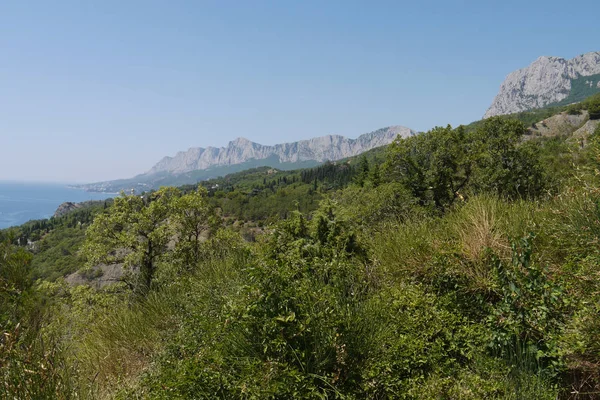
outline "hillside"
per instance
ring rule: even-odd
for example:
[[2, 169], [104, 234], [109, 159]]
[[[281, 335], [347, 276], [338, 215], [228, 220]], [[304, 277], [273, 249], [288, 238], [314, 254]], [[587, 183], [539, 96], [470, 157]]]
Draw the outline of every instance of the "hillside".
[[123, 195], [113, 201], [63, 206], [57, 216], [0, 232], [0, 360], [2, 364], [0, 398], [114, 398], [121, 399], [212, 398], [483, 399], [594, 399], [600, 388], [599, 256], [594, 243], [600, 242], [598, 157], [600, 129], [595, 97], [547, 116], [540, 110], [508, 116], [490, 118], [462, 128], [439, 127], [344, 160], [289, 172], [263, 166], [188, 186], [163, 188], [143, 195]]

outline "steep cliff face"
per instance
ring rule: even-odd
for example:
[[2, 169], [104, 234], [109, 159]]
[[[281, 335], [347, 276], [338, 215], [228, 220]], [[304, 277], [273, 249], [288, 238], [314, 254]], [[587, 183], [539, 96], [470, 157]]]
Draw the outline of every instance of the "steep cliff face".
[[[487, 118], [493, 116], [514, 113], [542, 107], [565, 100], [572, 95], [573, 80], [581, 80], [578, 85], [589, 90], [595, 90], [600, 91], [600, 77], [594, 76], [600, 74], [600, 52], [590, 52], [568, 60], [563, 58], [542, 56], [526, 68], [520, 69], [509, 74], [501, 86], [499, 92], [483, 118]], [[584, 77], [590, 77], [587, 81]]]
[[337, 135], [331, 135], [290, 143], [279, 144], [272, 146], [267, 146], [252, 142], [244, 138], [238, 138], [230, 142], [227, 147], [219, 148], [210, 147], [206, 148], [191, 148], [186, 151], [177, 153], [174, 157], [165, 157], [148, 171], [148, 175], [164, 172], [179, 174], [196, 170], [202, 170], [217, 166], [235, 165], [251, 160], [260, 160], [275, 157], [282, 163], [293, 163], [311, 160], [322, 162], [329, 160], [336, 160], [357, 155], [374, 148], [389, 144], [399, 135], [403, 137], [414, 135], [416, 132], [408, 128], [400, 126], [393, 126], [362, 135], [356, 139], [350, 139]]

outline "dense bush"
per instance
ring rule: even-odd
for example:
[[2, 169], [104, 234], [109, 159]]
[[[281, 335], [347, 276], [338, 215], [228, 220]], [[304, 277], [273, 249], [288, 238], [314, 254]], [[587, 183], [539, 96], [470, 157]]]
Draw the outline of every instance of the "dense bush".
[[413, 196], [426, 206], [430, 205], [441, 210], [453, 205], [457, 199], [464, 199], [468, 194], [491, 193], [511, 199], [522, 198], [536, 198], [544, 192], [545, 184], [543, 169], [537, 147], [521, 143], [526, 128], [521, 122], [498, 117], [493, 117], [486, 120], [473, 131], [468, 132], [462, 127], [453, 129], [449, 126], [445, 128], [436, 128], [423, 134], [406, 139], [398, 139], [390, 146], [385, 170], [387, 179], [397, 181], [410, 190]]
[[542, 194], [545, 188], [545, 183], [537, 147], [529, 144], [522, 144], [521, 140], [525, 132], [525, 127], [521, 122], [496, 118], [489, 118], [475, 132], [473, 140], [473, 176], [471, 184], [472, 190], [476, 193], [493, 193], [510, 199], [523, 198], [534, 198]]
[[533, 361], [534, 368], [552, 374], [560, 372], [562, 367], [558, 347], [559, 335], [564, 326], [565, 318], [568, 313], [568, 301], [565, 297], [565, 290], [548, 276], [548, 271], [535, 264], [532, 259], [530, 238], [521, 240], [519, 249], [514, 242], [512, 246], [513, 256], [511, 265], [505, 265], [501, 260], [495, 259], [495, 268], [498, 279], [499, 299], [488, 318], [492, 331], [491, 347], [505, 357], [511, 358], [513, 362]]

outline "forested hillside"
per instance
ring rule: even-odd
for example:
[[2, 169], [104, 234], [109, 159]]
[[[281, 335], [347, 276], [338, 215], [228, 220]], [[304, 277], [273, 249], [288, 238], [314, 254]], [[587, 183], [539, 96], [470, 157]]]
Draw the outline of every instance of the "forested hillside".
[[[35, 221], [0, 233], [0, 375], [0, 398], [233, 399], [595, 399], [600, 391], [600, 126], [584, 140], [566, 134], [538, 137], [529, 135], [527, 129], [551, 115], [540, 109], [534, 113], [490, 118], [466, 127], [438, 127], [356, 158], [297, 171], [257, 168], [192, 186], [170, 187], [136, 196], [125, 195], [48, 221]], [[83, 274], [99, 265], [121, 265], [125, 270], [120, 282], [100, 288], [68, 284], [63, 277], [80, 269]], [[587, 114], [592, 121], [600, 120], [598, 97], [561, 111]]]

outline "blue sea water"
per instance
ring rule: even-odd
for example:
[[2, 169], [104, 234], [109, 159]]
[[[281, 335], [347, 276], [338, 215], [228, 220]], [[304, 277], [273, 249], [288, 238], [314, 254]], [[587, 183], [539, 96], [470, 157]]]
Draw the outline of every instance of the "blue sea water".
[[18, 225], [33, 219], [39, 219], [48, 218], [52, 216], [60, 204], [67, 201], [74, 202], [80, 202], [90, 200], [101, 200], [116, 196], [115, 194], [105, 193], [92, 193], [58, 184], [28, 183], [6, 182], [0, 182], [0, 229]]

